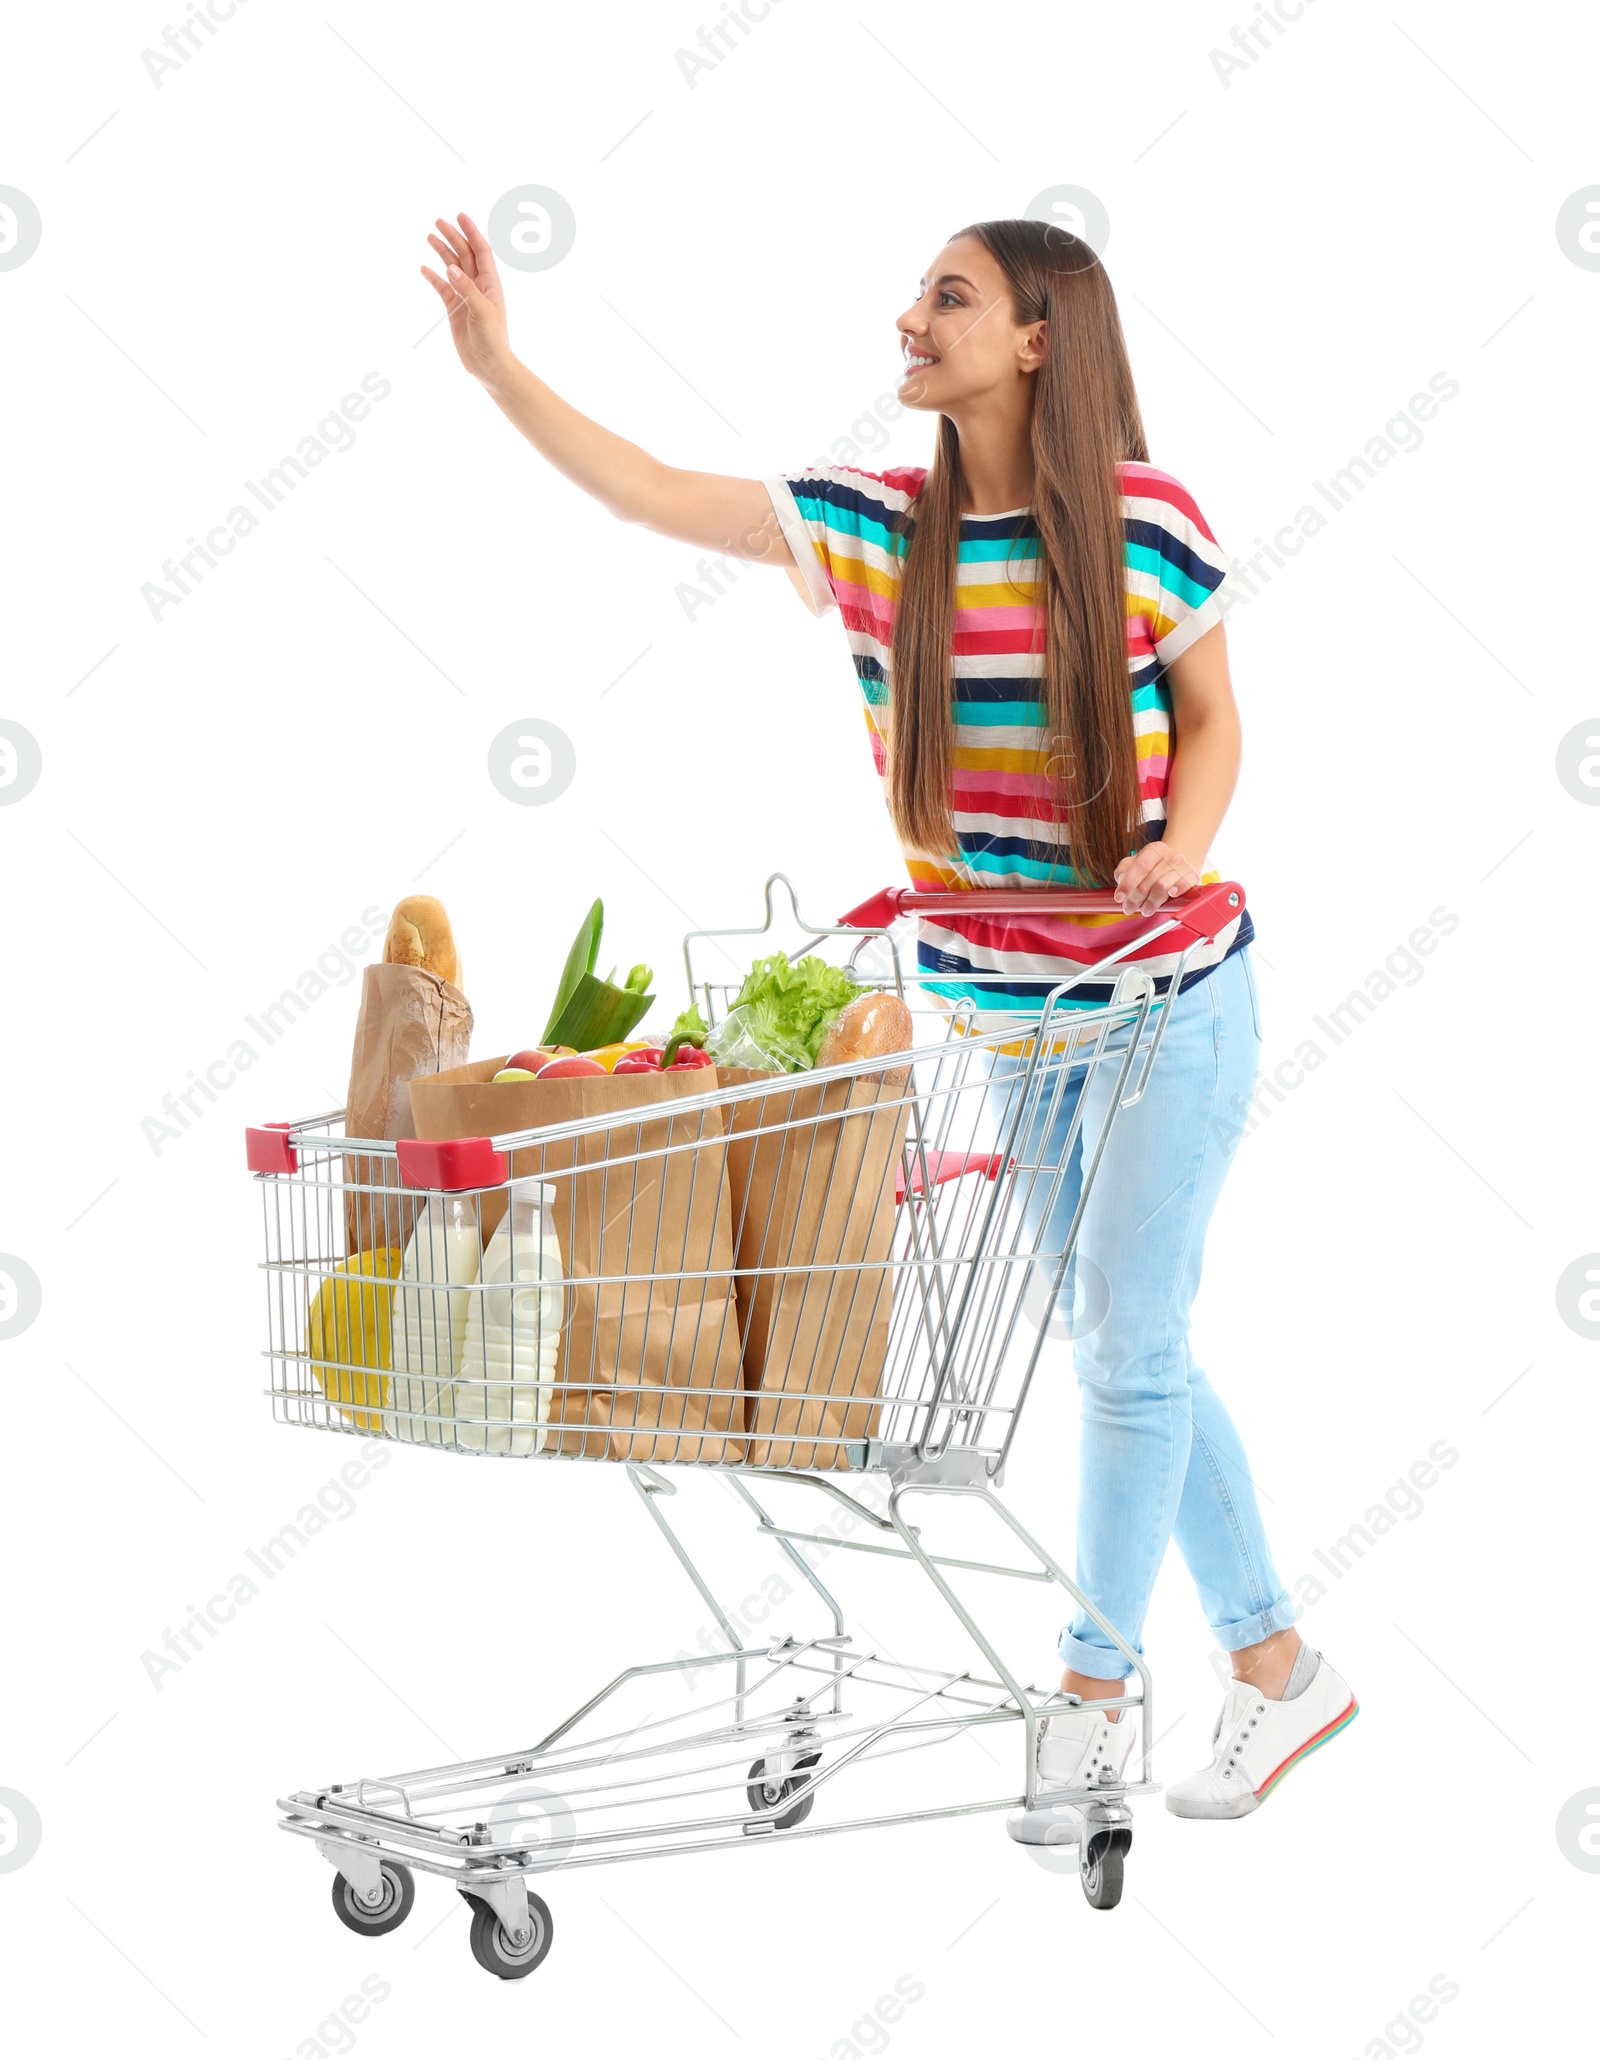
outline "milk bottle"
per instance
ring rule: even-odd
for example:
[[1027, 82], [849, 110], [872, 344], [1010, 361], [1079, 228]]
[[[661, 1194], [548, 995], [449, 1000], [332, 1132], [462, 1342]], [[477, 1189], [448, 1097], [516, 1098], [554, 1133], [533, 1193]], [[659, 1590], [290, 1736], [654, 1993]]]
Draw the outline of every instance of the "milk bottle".
[[447, 1422], [452, 1412], [454, 1378], [461, 1368], [471, 1297], [462, 1291], [478, 1279], [480, 1267], [480, 1233], [476, 1200], [472, 1195], [438, 1194], [429, 1198], [404, 1252], [394, 1306], [392, 1339], [393, 1409], [384, 1418], [386, 1433], [406, 1441], [450, 1445], [456, 1439]]
[[560, 1249], [554, 1226], [556, 1189], [532, 1178], [512, 1182], [508, 1209], [482, 1256], [479, 1290], [464, 1298], [470, 1303], [454, 1395], [455, 1443], [472, 1450], [517, 1454], [539, 1451], [546, 1442], [564, 1306]]

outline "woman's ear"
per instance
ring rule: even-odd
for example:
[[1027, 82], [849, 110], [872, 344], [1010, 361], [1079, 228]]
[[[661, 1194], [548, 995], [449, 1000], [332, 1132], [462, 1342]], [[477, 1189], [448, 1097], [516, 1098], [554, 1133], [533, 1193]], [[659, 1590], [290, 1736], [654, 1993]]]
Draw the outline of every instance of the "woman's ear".
[[1035, 372], [1041, 367], [1047, 354], [1048, 342], [1048, 325], [1044, 321], [1028, 326], [1018, 345], [1018, 367], [1026, 372]]

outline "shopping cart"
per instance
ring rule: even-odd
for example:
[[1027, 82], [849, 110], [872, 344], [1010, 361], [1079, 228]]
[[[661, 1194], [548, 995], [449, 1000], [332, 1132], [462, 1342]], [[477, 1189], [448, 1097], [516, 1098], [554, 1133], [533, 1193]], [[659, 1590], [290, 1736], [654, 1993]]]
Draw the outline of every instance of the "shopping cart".
[[[996, 1810], [1011, 1810], [1013, 1834], [1075, 1846], [1090, 1905], [1115, 1906], [1133, 1830], [1129, 1797], [1153, 1792], [1151, 1672], [997, 1493], [1115, 1117], [1144, 1093], [1168, 1017], [1129, 954], [1169, 932], [1182, 969], [1245, 905], [1236, 883], [1205, 886], [1113, 931], [1120, 943], [1022, 1017], [983, 999], [981, 978], [907, 980], [899, 918], [972, 910], [975, 896], [889, 890], [830, 926], [807, 922], [787, 878], [772, 876], [757, 929], [693, 933], [684, 942], [689, 988], [711, 1023], [726, 1016], [744, 971], [729, 942], [776, 936], [774, 889], [785, 889], [799, 944], [912, 1004], [912, 1045], [864, 1063], [798, 1075], [688, 1077], [667, 1102], [490, 1137], [386, 1142], [345, 1136], [339, 1112], [247, 1133], [264, 1214], [272, 1405], [277, 1421], [472, 1456], [618, 1460], [716, 1625], [698, 1650], [627, 1667], [533, 1744], [474, 1761], [327, 1783], [280, 1799], [283, 1826], [332, 1861], [337, 1915], [358, 1934], [385, 1934], [408, 1915], [417, 1869], [452, 1881], [471, 1906], [474, 1957], [502, 1979], [528, 1975], [551, 1948], [552, 1913], [531, 1882], [561, 1869]], [[1115, 1706], [1142, 1709], [1138, 1780], [1041, 1793], [1034, 1760], [1039, 1720], [1077, 1699], [1021, 1681], [953, 1583], [958, 1574], [1057, 1584], [1102, 1628], [1137, 1679]], [[779, 1553], [784, 1595], [814, 1595], [833, 1625], [825, 1635], [751, 1635], [750, 1615], [720, 1601], [667, 1512], [694, 1467], [714, 1473]], [[840, 1550], [916, 1565], [965, 1630], [983, 1663], [922, 1666], [853, 1635], [817, 1564]], [[1002, 1525], [1007, 1551], [996, 1560], [933, 1550], [907, 1507], [921, 1497], [923, 1517], [959, 1498]], [[994, 914], [1120, 913], [1108, 894], [1037, 889], [983, 894]], [[1002, 1731], [1014, 1737], [1016, 1779], [1000, 1794], [966, 1795], [975, 1758], [948, 1748]], [[874, 1776], [906, 1793], [905, 1753], [949, 1769], [955, 1800], [873, 1808]], [[471, 1208], [465, 1264], [425, 1263], [441, 1213]], [[1106, 1069], [1109, 1095], [1076, 1095], [1065, 1152], [1040, 1153], [1065, 1092]], [[1050, 1209], [1081, 1136], [1080, 1198], [1065, 1237], [1049, 1241]], [[808, 1488], [829, 1506], [809, 1527], [769, 1512], [779, 1489]], [[1071, 990], [1090, 981], [1112, 998], [1074, 1010]], [[493, 1220], [508, 1267], [477, 1251]]]

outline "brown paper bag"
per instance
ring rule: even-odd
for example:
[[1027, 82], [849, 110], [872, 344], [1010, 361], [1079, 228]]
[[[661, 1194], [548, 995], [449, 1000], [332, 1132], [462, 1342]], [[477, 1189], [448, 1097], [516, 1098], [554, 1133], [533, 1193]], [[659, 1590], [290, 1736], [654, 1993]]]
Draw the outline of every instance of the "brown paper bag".
[[[494, 1084], [499, 1058], [412, 1082], [412, 1110], [419, 1138], [502, 1135], [612, 1115], [603, 1130], [514, 1149], [511, 1178], [538, 1177], [557, 1190], [551, 1218], [562, 1252], [566, 1308], [550, 1420], [555, 1450], [587, 1456], [650, 1461], [742, 1461], [744, 1407], [727, 1180], [727, 1131], [722, 1109], [675, 1115], [672, 1104], [714, 1088], [712, 1071]], [[479, 1203], [485, 1239], [504, 1213], [505, 1195], [490, 1192]]]
[[[391, 1140], [414, 1135], [408, 1086], [415, 1077], [459, 1066], [467, 1060], [473, 1016], [465, 996], [453, 984], [421, 968], [381, 962], [364, 968], [346, 1106], [345, 1133], [348, 1137]], [[403, 1249], [415, 1225], [416, 1205], [363, 1189], [396, 1187], [399, 1178], [394, 1162], [351, 1153], [345, 1158], [346, 1180], [354, 1190], [345, 1194], [348, 1250], [351, 1255], [371, 1249]]]
[[906, 1069], [814, 1084], [804, 1077], [722, 1068], [724, 1085], [771, 1082], [769, 1093], [730, 1105], [729, 1179], [735, 1244], [751, 1465], [830, 1469], [846, 1465], [845, 1444], [875, 1435], [880, 1411], [875, 1401], [887, 1356], [893, 1297], [895, 1179], [909, 1110], [903, 1104]]

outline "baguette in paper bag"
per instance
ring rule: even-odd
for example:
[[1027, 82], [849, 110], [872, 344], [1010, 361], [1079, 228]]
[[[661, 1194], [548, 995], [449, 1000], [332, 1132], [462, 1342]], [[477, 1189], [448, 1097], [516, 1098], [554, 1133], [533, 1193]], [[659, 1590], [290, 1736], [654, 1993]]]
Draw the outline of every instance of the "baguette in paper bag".
[[[473, 1019], [468, 999], [453, 982], [423, 965], [386, 962], [364, 968], [344, 1120], [346, 1137], [391, 1140], [414, 1135], [409, 1082], [467, 1062]], [[349, 1153], [346, 1157], [346, 1227], [350, 1254], [377, 1248], [402, 1248], [414, 1225], [399, 1202], [378, 1191], [398, 1184], [395, 1162]], [[436, 911], [448, 941], [448, 922], [440, 907]], [[416, 905], [402, 901], [400, 910]]]

